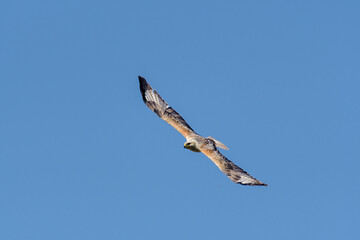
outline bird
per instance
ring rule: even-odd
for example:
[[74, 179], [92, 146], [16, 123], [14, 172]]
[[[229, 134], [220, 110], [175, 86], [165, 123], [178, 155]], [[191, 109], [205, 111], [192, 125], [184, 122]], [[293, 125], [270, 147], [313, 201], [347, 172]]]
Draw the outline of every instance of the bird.
[[172, 126], [186, 138], [186, 142], [184, 144], [184, 148], [195, 152], [200, 152], [207, 156], [227, 177], [237, 184], [257, 186], [266, 186], [268, 185], [253, 177], [244, 170], [238, 166], [221, 154], [218, 148], [228, 150], [228, 148], [221, 142], [211, 137], [203, 137], [195, 132], [183, 118], [160, 96], [158, 92], [149, 85], [145, 78], [138, 76], [142, 98], [145, 104], [162, 119]]

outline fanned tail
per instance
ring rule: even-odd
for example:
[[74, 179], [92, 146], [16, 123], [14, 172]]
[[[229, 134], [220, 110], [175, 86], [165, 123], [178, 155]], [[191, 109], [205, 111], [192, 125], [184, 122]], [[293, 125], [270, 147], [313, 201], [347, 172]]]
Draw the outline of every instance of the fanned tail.
[[219, 141], [215, 139], [210, 136], [206, 138], [213, 140], [215, 143], [216, 147], [223, 148], [221, 149], [229, 150], [224, 144]]

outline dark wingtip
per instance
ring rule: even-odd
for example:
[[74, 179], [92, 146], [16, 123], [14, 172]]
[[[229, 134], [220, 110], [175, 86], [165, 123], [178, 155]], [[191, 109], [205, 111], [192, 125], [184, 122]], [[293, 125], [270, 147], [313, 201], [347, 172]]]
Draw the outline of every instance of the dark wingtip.
[[259, 181], [259, 182], [252, 185], [256, 186], [268, 186], [268, 185], [264, 183]]
[[261, 184], [254, 184], [254, 186], [268, 186], [268, 185], [264, 183], [259, 183]]
[[259, 181], [260, 182], [254, 183], [249, 183], [245, 184], [240, 182], [237, 182], [235, 183], [243, 185], [248, 186], [268, 186], [268, 184], [263, 183]]
[[145, 104], [146, 102], [145, 94], [146, 90], [150, 90], [151, 88], [150, 86], [145, 79], [146, 78], [144, 78], [140, 76], [138, 76], [140, 87], [141, 94], [144, 102]]
[[145, 79], [146, 78], [144, 78], [140, 76], [138, 76], [139, 81], [140, 85], [140, 89], [145, 89], [146, 91], [146, 86], [148, 85]]

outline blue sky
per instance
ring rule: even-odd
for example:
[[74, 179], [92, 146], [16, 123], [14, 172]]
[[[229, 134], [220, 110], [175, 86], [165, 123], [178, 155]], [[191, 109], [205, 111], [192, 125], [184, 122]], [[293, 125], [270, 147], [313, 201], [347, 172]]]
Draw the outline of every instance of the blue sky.
[[[358, 183], [360, 152], [360, 96], [360, 62], [359, 1], [69, 1], [14, 1], [0, 2], [0, 226], [0, 239], [111, 239], [359, 239], [360, 209], [360, 190]], [[227, 145], [231, 151], [221, 151], [231, 160], [260, 180], [268, 183], [269, 187], [250, 187], [233, 184], [205, 155], [191, 152], [183, 148], [184, 138], [147, 108], [141, 100], [137, 75], [142, 75], [162, 96], [201, 135], [214, 137]]]

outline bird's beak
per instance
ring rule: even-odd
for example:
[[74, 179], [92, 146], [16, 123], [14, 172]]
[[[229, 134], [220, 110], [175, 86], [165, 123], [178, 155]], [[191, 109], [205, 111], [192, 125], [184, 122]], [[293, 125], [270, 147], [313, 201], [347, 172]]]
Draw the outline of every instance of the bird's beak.
[[184, 143], [184, 148], [187, 148], [185, 144]]

